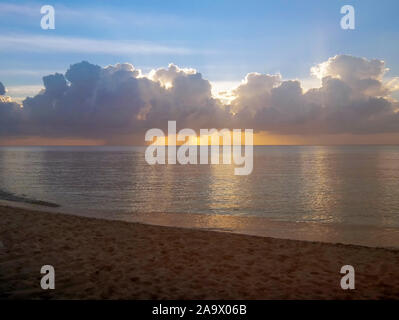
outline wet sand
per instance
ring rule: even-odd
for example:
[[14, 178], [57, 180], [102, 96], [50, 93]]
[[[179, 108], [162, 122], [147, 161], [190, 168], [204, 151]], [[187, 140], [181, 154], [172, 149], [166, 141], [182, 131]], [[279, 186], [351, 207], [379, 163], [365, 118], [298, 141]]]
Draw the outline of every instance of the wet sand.
[[[69, 215], [0, 206], [0, 298], [5, 299], [399, 299], [399, 250], [305, 241], [279, 239], [210, 231], [158, 226], [81, 217]], [[356, 289], [344, 291], [340, 288], [341, 266], [350, 264], [356, 269]], [[49, 264], [55, 267], [55, 290], [42, 290], [40, 286], [40, 267]]]

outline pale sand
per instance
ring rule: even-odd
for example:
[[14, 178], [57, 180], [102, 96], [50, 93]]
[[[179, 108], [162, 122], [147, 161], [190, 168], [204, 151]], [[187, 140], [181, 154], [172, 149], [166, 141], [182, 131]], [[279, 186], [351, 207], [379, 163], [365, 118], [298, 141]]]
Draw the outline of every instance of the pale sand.
[[[53, 298], [58, 299], [375, 299], [399, 299], [399, 251], [358, 246], [287, 240], [179, 228], [154, 226], [116, 221], [109, 221], [54, 213], [42, 212], [0, 206], [0, 240], [3, 245], [0, 249], [0, 299], [24, 298], [31, 299]], [[356, 290], [345, 291], [340, 288], [340, 267], [347, 264], [354, 266], [356, 271]], [[54, 265], [56, 290], [45, 291], [40, 288], [41, 266], [47, 264]]]

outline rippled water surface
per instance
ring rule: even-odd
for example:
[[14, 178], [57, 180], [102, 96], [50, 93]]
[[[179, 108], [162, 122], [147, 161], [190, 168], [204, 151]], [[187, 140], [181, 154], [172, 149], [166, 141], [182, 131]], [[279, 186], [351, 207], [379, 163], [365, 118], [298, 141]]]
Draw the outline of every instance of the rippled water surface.
[[250, 176], [234, 176], [234, 165], [147, 165], [144, 157], [145, 147], [0, 147], [0, 197], [24, 197], [56, 203], [64, 207], [82, 210], [87, 209], [118, 213], [143, 212], [199, 213], [265, 217], [285, 221], [313, 221], [351, 225], [367, 225], [387, 227], [399, 227], [399, 146], [334, 146], [328, 147], [287, 146], [283, 147], [254, 147], [254, 170]]

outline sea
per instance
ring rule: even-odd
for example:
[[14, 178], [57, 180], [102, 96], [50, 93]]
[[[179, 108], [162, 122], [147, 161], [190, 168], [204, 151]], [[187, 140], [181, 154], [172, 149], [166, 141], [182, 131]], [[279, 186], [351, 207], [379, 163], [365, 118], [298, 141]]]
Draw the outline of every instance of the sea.
[[[145, 147], [90, 146], [76, 147], [0, 147], [0, 200], [49, 208], [93, 217], [160, 224], [171, 226], [204, 227], [217, 230], [267, 235], [277, 232], [279, 237], [313, 240], [337, 241], [368, 245], [367, 241], [386, 246], [399, 244], [399, 146], [347, 145], [343, 146], [255, 146], [253, 156], [253, 172], [249, 175], [234, 175], [235, 164], [162, 164], [149, 165], [145, 159]], [[263, 231], [259, 231], [260, 224], [264, 226]], [[320, 234], [315, 237], [306, 233]]]

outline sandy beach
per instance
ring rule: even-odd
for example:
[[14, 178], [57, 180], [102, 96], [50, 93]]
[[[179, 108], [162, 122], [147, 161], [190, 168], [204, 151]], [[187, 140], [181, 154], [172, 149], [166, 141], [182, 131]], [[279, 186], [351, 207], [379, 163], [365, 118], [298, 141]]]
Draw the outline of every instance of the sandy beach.
[[[156, 226], [98, 219], [0, 206], [0, 299], [7, 299], [399, 299], [399, 250], [259, 237], [220, 232]], [[348, 264], [354, 266], [356, 273], [356, 289], [344, 291], [340, 288], [341, 267]], [[47, 263], [55, 267], [55, 290], [42, 290], [40, 286], [40, 268]]]

